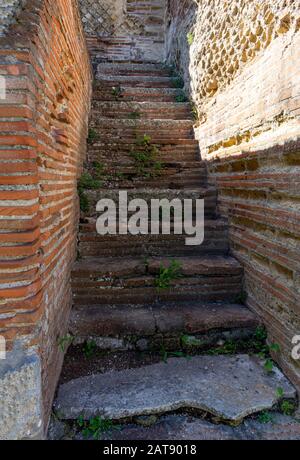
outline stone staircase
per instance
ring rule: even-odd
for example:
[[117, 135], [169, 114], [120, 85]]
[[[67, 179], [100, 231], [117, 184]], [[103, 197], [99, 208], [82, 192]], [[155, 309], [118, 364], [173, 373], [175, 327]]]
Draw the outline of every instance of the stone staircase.
[[[258, 323], [255, 317], [241, 305], [236, 305], [241, 295], [243, 273], [240, 264], [228, 254], [227, 226], [225, 221], [216, 215], [216, 189], [207, 185], [206, 166], [200, 158], [198, 144], [193, 135], [193, 116], [190, 105], [185, 99], [180, 80], [170, 69], [161, 64], [145, 62], [103, 62], [96, 59], [94, 65], [96, 74], [90, 126], [93, 135], [89, 145], [86, 171], [101, 182], [101, 189], [83, 191], [89, 203], [89, 210], [82, 215], [78, 239], [79, 259], [74, 268], [72, 277], [74, 301], [71, 323], [71, 332], [83, 340], [93, 335], [96, 329], [98, 337], [110, 337], [127, 340], [133, 345], [131, 336], [135, 336], [137, 342], [152, 331], [153, 316], [162, 311], [172, 315], [172, 310], [184, 318], [198, 310], [207, 312], [207, 317], [202, 318], [206, 330], [215, 329], [217, 325], [210, 314], [210, 309], [231, 313], [230, 330], [241, 327], [241, 315], [245, 315], [245, 328], [254, 330]], [[205, 239], [201, 246], [185, 246], [185, 235], [115, 235], [99, 236], [96, 231], [96, 204], [102, 197], [111, 198], [118, 202], [118, 190], [128, 190], [128, 198], [143, 198], [148, 201], [153, 198], [205, 198]], [[158, 291], [156, 284], [162, 266], [169, 267], [175, 260], [180, 266], [180, 278], [172, 280], [170, 288]], [[148, 162], [141, 165], [136, 161], [135, 152], [151, 155], [152, 149], [155, 153], [154, 166]], [[186, 325], [182, 330], [176, 330], [176, 334], [202, 331], [196, 331], [183, 320]], [[105, 311], [105, 324], [99, 319]], [[132, 331], [128, 318], [132, 318]], [[148, 310], [152, 312], [150, 316], [144, 313]], [[164, 335], [168, 337], [170, 331], [166, 330]], [[149, 326], [144, 321], [148, 316]], [[221, 320], [219, 327], [224, 330]]]
[[[86, 419], [96, 416], [117, 420], [187, 408], [208, 412], [227, 423], [239, 423], [248, 415], [273, 408], [282, 397], [295, 398], [295, 391], [277, 368], [268, 376], [263, 367], [263, 362], [246, 354], [230, 356], [212, 356], [211, 351], [226, 344], [252, 340], [260, 323], [257, 317], [242, 304], [243, 296], [242, 285], [243, 271], [238, 261], [229, 255], [227, 225], [216, 213], [216, 190], [208, 185], [205, 164], [200, 158], [198, 145], [193, 136], [193, 116], [190, 105], [185, 99], [180, 79], [175, 76], [170, 68], [158, 63], [120, 60], [108, 62], [96, 56], [94, 60], [95, 76], [88, 153], [84, 174], [97, 182], [80, 190], [85, 209], [81, 213], [78, 241], [78, 259], [73, 269], [72, 280], [74, 304], [70, 321], [70, 332], [75, 338], [74, 344], [93, 343], [102, 349], [124, 352], [164, 352], [168, 355], [183, 349], [200, 355], [189, 359], [179, 357], [136, 369], [114, 370], [113, 359], [111, 372], [92, 375], [69, 381], [60, 387], [55, 406], [65, 420], [75, 419], [81, 415]], [[184, 235], [115, 235], [99, 236], [96, 231], [96, 204], [102, 197], [118, 200], [118, 190], [128, 190], [128, 199], [135, 198], [203, 198], [205, 202], [205, 238], [202, 246], [185, 246]], [[162, 289], [157, 287], [162, 268], [171, 268], [175, 260], [181, 271]], [[279, 386], [283, 390], [281, 395], [275, 393]], [[150, 156], [151, 161], [144, 161], [144, 155]]]

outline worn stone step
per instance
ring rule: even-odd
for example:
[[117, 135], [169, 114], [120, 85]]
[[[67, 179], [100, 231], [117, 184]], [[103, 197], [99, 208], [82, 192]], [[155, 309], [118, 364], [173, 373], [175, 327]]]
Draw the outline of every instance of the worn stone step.
[[[144, 275], [148, 274], [153, 275], [158, 275], [161, 264], [167, 267], [175, 258], [169, 258], [155, 257], [150, 258], [146, 261], [142, 258], [107, 258], [103, 259], [99, 258], [87, 258], [82, 261], [76, 262], [73, 271], [73, 278], [78, 280], [81, 279], [100, 280], [115, 278]], [[176, 258], [176, 262], [180, 263], [182, 277], [188, 277], [201, 275], [208, 276], [215, 276], [219, 275], [224, 277], [229, 277], [235, 275], [241, 275], [242, 271], [241, 266], [237, 260], [231, 257], [227, 257], [216, 255], [209, 256], [189, 257]]]
[[[131, 175], [137, 173], [136, 161], [133, 157], [134, 150], [129, 150], [126, 155], [119, 152], [115, 152], [116, 156], [106, 153], [107, 155], [102, 161], [95, 164], [92, 159], [95, 161], [100, 160], [100, 155], [94, 157], [90, 152], [89, 159], [88, 169], [92, 171], [100, 164], [104, 176], [113, 172]], [[160, 174], [172, 174], [176, 173], [191, 174], [200, 172], [206, 174], [206, 166], [205, 162], [193, 158], [189, 160], [166, 159], [159, 151], [155, 157], [155, 160], [160, 162], [161, 166]], [[147, 152], [136, 149], [140, 152]]]
[[98, 118], [104, 117], [106, 118], [127, 119], [131, 119], [135, 118], [136, 120], [145, 119], [155, 119], [182, 120], [193, 119], [193, 115], [191, 109], [190, 103], [164, 102], [129, 102], [101, 102], [97, 100], [92, 103], [92, 120], [97, 122]]
[[182, 88], [182, 84], [181, 79], [175, 77], [163, 76], [154, 76], [136, 75], [138, 76], [131, 75], [127, 76], [119, 75], [108, 75], [104, 73], [100, 73], [98, 70], [95, 77], [103, 86], [105, 85], [108, 87], [116, 87], [120, 85], [124, 86], [144, 88]]
[[[130, 303], [134, 304], [157, 301], [159, 299], [166, 301], [202, 300], [207, 301], [233, 301], [241, 294], [242, 267], [234, 258], [215, 255], [194, 257], [175, 257], [165, 258], [159, 257], [146, 259], [142, 258], [87, 258], [76, 263], [72, 274], [72, 280], [74, 304], [80, 305], [114, 303]], [[174, 259], [180, 264], [180, 275], [171, 280], [169, 287], [162, 289], [157, 288], [157, 280], [161, 266], [168, 267]]]
[[[88, 219], [88, 223], [81, 223], [78, 236], [78, 251], [81, 257], [100, 256], [116, 257], [117, 256], [136, 256], [140, 255], [149, 256], [156, 256], [163, 255], [174, 256], [192, 254], [226, 254], [228, 250], [228, 233], [227, 222], [220, 220], [205, 220], [205, 238], [203, 243], [198, 246], [185, 246], [185, 235], [150, 235], [110, 235], [102, 236], [96, 233], [96, 219]], [[171, 231], [173, 234], [173, 225], [171, 225]]]
[[[114, 137], [120, 131], [126, 133], [127, 129], [130, 133], [133, 129], [137, 132], [141, 131], [144, 134], [148, 134], [148, 131], [152, 132], [154, 131], [157, 135], [157, 130], [160, 130], [159, 134], [171, 132], [171, 135], [173, 135], [177, 132], [184, 132], [190, 134], [192, 133], [193, 121], [189, 119], [185, 120], [143, 120], [145, 119], [138, 120], [122, 119], [112, 120], [105, 118], [99, 118], [95, 121], [90, 122], [90, 127], [99, 127], [99, 134], [106, 129], [111, 131], [111, 136]], [[178, 134], [176, 137], [178, 138]]]
[[[160, 155], [170, 158], [170, 161], [178, 161], [177, 155], [186, 161], [190, 161], [190, 155], [193, 154], [191, 159], [200, 161], [199, 146], [197, 142], [190, 142], [194, 139], [185, 139], [185, 143], [183, 139], [177, 139], [168, 143], [164, 143], [160, 145], [155, 144], [159, 149]], [[101, 139], [96, 137], [92, 143], [88, 147], [88, 151], [89, 159], [91, 154], [100, 153], [106, 155], [109, 160], [112, 154], [121, 156], [128, 155], [136, 145], [135, 143], [123, 143], [120, 145], [112, 140], [104, 143]], [[205, 162], [201, 162], [202, 166]]]
[[[174, 148], [175, 149], [179, 150], [183, 149], [183, 151], [186, 149], [197, 149], [199, 152], [199, 143], [193, 138], [178, 138], [174, 139], [172, 138], [170, 139], [161, 139], [160, 142], [155, 141], [155, 145], [162, 149], [170, 150]], [[111, 136], [106, 139], [96, 137], [89, 147], [89, 152], [92, 148], [93, 151], [102, 148], [108, 149], [112, 148], [116, 149], [119, 144], [122, 152], [123, 145], [127, 149], [134, 145], [136, 140], [132, 139], [128, 140], [124, 139], [120, 145], [117, 140], [112, 139]]]
[[[99, 162], [104, 166], [114, 164], [131, 164], [135, 161], [131, 154], [136, 150], [135, 144], [124, 144], [120, 146], [113, 144], [102, 144], [101, 145], [97, 144], [90, 145], [88, 149], [88, 165], [92, 165], [95, 162]], [[187, 167], [196, 167], [206, 169], [206, 163], [200, 159], [200, 156], [198, 146], [188, 145], [156, 145], [158, 152], [157, 157], [163, 164], [178, 165], [184, 165]], [[145, 152], [145, 149], [139, 149], [139, 151]]]
[[[181, 89], [173, 88], [142, 88], [134, 87], [134, 88], [123, 85], [121, 87], [121, 95], [120, 99], [123, 101], [131, 102], [151, 102], [155, 101], [160, 102], [175, 102], [178, 97], [183, 98], [183, 92]], [[95, 82], [94, 87], [93, 97], [93, 101], [98, 100], [102, 102], [107, 101], [115, 101], [116, 97], [112, 91], [112, 87], [107, 87], [105, 88], [97, 82]]]
[[102, 62], [97, 65], [97, 72], [101, 74], [108, 75], [121, 75], [125, 76], [136, 75], [159, 76], [169, 76], [172, 72], [172, 68], [166, 66], [162, 64], [144, 63], [132, 63], [124, 62], [112, 63]]
[[[179, 189], [175, 187], [173, 189], [169, 188], [164, 188], [160, 186], [160, 183], [157, 179], [156, 187], [145, 188], [141, 182], [141, 188], [136, 188], [138, 183], [132, 184], [135, 188], [127, 190], [128, 201], [136, 199], [144, 199], [148, 205], [149, 209], [151, 209], [151, 200], [156, 199], [161, 200], [166, 198], [169, 200], [178, 199], [182, 200], [187, 199], [191, 199], [195, 201], [197, 199], [204, 199], [205, 217], [215, 217], [217, 195], [215, 187], [211, 187], [207, 186], [203, 187], [196, 187], [192, 188], [188, 186], [185, 188], [183, 187]], [[99, 200], [104, 199], [110, 199], [114, 201], [118, 209], [120, 189], [99, 188], [98, 190], [86, 190], [85, 193], [89, 201], [89, 206], [88, 217], [98, 217], [98, 213], [96, 211], [96, 206]]]
[[216, 346], [227, 341], [248, 340], [252, 338], [259, 324], [258, 318], [249, 310], [241, 305], [221, 303], [185, 302], [168, 303], [159, 302], [155, 304], [133, 305], [101, 305], [82, 306], [78, 305], [72, 310], [69, 328], [71, 334], [75, 337], [76, 344], [93, 338], [101, 349], [130, 349], [158, 351], [163, 348], [176, 351], [183, 349], [201, 350]]
[[[144, 168], [143, 171], [139, 171], [137, 167], [124, 166], [120, 165], [119, 168], [116, 166], [106, 170], [102, 175], [101, 178], [102, 187], [113, 189], [118, 188], [123, 190], [146, 187], [155, 188], [162, 188], [166, 189], [171, 188], [188, 188], [196, 187], [200, 185], [205, 186], [207, 178], [206, 170], [202, 168], [192, 169], [174, 168], [164, 165], [157, 171], [153, 168]], [[93, 169], [89, 170], [93, 173]]]
[[120, 420], [137, 416], [153, 414], [159, 414], [180, 409], [195, 409], [211, 413], [223, 421], [238, 424], [247, 416], [266, 410], [272, 409], [280, 399], [277, 389], [282, 388], [284, 397], [291, 399], [296, 398], [296, 391], [279, 369], [275, 367], [272, 373], [267, 374], [263, 366], [263, 362], [257, 358], [246, 355], [234, 356], [197, 356], [189, 359], [183, 358], [173, 358], [165, 362], [139, 368], [92, 375], [73, 380], [59, 387], [58, 394], [54, 406], [55, 410], [60, 413], [61, 418], [68, 420], [74, 420], [81, 416], [88, 421], [91, 417], [100, 416], [107, 419]]

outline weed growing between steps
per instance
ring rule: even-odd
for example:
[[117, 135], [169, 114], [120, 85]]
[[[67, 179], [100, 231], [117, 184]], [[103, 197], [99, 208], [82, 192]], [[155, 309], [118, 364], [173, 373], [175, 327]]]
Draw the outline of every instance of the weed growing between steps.
[[194, 42], [195, 36], [194, 32], [190, 32], [192, 31], [188, 32], [187, 37], [187, 41], [189, 46], [191, 46]]
[[121, 86], [119, 85], [120, 86], [113, 87], [112, 90], [112, 96], [114, 97], [115, 101], [119, 101], [123, 96], [123, 92]]
[[102, 184], [102, 182], [96, 178], [92, 177], [93, 176], [89, 173], [85, 171], [86, 172], [83, 172], [78, 182], [78, 186], [77, 186], [80, 203], [80, 207], [81, 211], [85, 213], [89, 211], [90, 207], [89, 202], [89, 200], [85, 192], [87, 190], [96, 190], [100, 188]]
[[84, 420], [83, 416], [80, 416], [77, 420], [77, 424], [84, 438], [87, 439], [93, 438], [95, 440], [100, 440], [103, 434], [112, 432], [114, 430], [119, 430], [120, 426], [113, 423], [113, 421], [99, 417], [94, 417], [88, 420], [89, 421]]
[[92, 128], [89, 128], [87, 142], [89, 144], [93, 144], [96, 139], [97, 139], [98, 135], [96, 130]]
[[[166, 361], [170, 358], [175, 357], [188, 359], [193, 356], [202, 355], [233, 355], [241, 353], [247, 353], [251, 355], [255, 355], [266, 362], [271, 359], [269, 354], [274, 345], [267, 345], [266, 340], [266, 333], [264, 327], [258, 327], [254, 333], [253, 337], [239, 340], [231, 339], [227, 340], [213, 339], [219, 343], [213, 346], [208, 343], [200, 336], [191, 336], [185, 333], [180, 335], [166, 336], [143, 337], [132, 336], [124, 337], [123, 342], [124, 350], [109, 351], [98, 347], [96, 338], [90, 338], [80, 345], [75, 345], [78, 340], [75, 336], [67, 335], [59, 340], [65, 351], [69, 347], [66, 357], [62, 376], [62, 380], [64, 381], [79, 377], [91, 373], [95, 373], [104, 371], [116, 366], [117, 370], [139, 367], [144, 365], [153, 364], [162, 361]], [[142, 340], [147, 344], [147, 348], [142, 351], [138, 347]], [[277, 388], [276, 394], [280, 399], [283, 395], [283, 389]], [[265, 365], [266, 374], [273, 372], [273, 363], [270, 369]], [[288, 411], [288, 405], [282, 409]]]
[[226, 425], [239, 433], [237, 438], [241, 440], [240, 431], [241, 428], [244, 434], [241, 439], [245, 439], [245, 433], [256, 431], [260, 439], [264, 429], [265, 424], [267, 436], [269, 432], [268, 424], [277, 427], [284, 427], [283, 438], [288, 432], [288, 427], [292, 425], [294, 433], [296, 426], [300, 425], [300, 420], [291, 415], [286, 416], [276, 409], [272, 410], [266, 410], [259, 413], [248, 416], [242, 421], [237, 422], [221, 419], [206, 411], [189, 408], [166, 412], [161, 414], [151, 414], [144, 416], [139, 416], [118, 420], [104, 419], [98, 416], [85, 420], [82, 415], [75, 420], [63, 420], [63, 414], [52, 413], [52, 422], [62, 425], [64, 433], [60, 435], [59, 439], [74, 440], [126, 440], [128, 435], [126, 432], [129, 427], [133, 429], [135, 436], [138, 432], [146, 434], [144, 430], [151, 430], [153, 426], [156, 435], [155, 427], [161, 427], [165, 419], [178, 419], [185, 418], [189, 422], [195, 423], [198, 420], [200, 424], [204, 422], [211, 425], [209, 430], [219, 427], [223, 429]]
[[168, 265], [170, 266], [166, 267], [162, 264], [161, 263], [159, 273], [157, 276], [155, 280], [155, 285], [158, 292], [171, 288], [172, 282], [182, 277], [181, 271], [182, 269], [180, 263], [175, 260], [174, 260]]
[[145, 133], [144, 136], [137, 136], [135, 141], [135, 145], [132, 149], [130, 155], [134, 159], [135, 165], [136, 170], [138, 175], [147, 178], [152, 178], [156, 177], [160, 175], [162, 170], [162, 163], [158, 160], [159, 152], [158, 148], [151, 142], [151, 137]]

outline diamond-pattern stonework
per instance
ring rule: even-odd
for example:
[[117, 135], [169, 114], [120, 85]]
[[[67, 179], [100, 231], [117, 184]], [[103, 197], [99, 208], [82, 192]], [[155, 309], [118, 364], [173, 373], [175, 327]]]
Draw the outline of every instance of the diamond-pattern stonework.
[[0, 5], [0, 36], [5, 34], [8, 28], [16, 19], [21, 9], [25, 6], [26, 0], [1, 0]]

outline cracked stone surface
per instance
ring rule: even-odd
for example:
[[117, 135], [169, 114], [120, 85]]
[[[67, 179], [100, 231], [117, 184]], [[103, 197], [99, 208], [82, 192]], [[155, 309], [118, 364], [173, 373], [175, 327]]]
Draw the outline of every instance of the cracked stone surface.
[[272, 373], [267, 374], [263, 367], [263, 363], [256, 358], [246, 355], [226, 356], [198, 356], [191, 358], [175, 358], [157, 364], [136, 369], [94, 375], [73, 380], [61, 386], [54, 407], [63, 419], [75, 419], [81, 414], [87, 419], [96, 415], [115, 420], [142, 415], [163, 413], [182, 408], [193, 408], [206, 411], [224, 420], [239, 422], [248, 415], [271, 408], [278, 402], [277, 389], [282, 387], [285, 398], [295, 398], [296, 391], [279, 369], [275, 368]]

